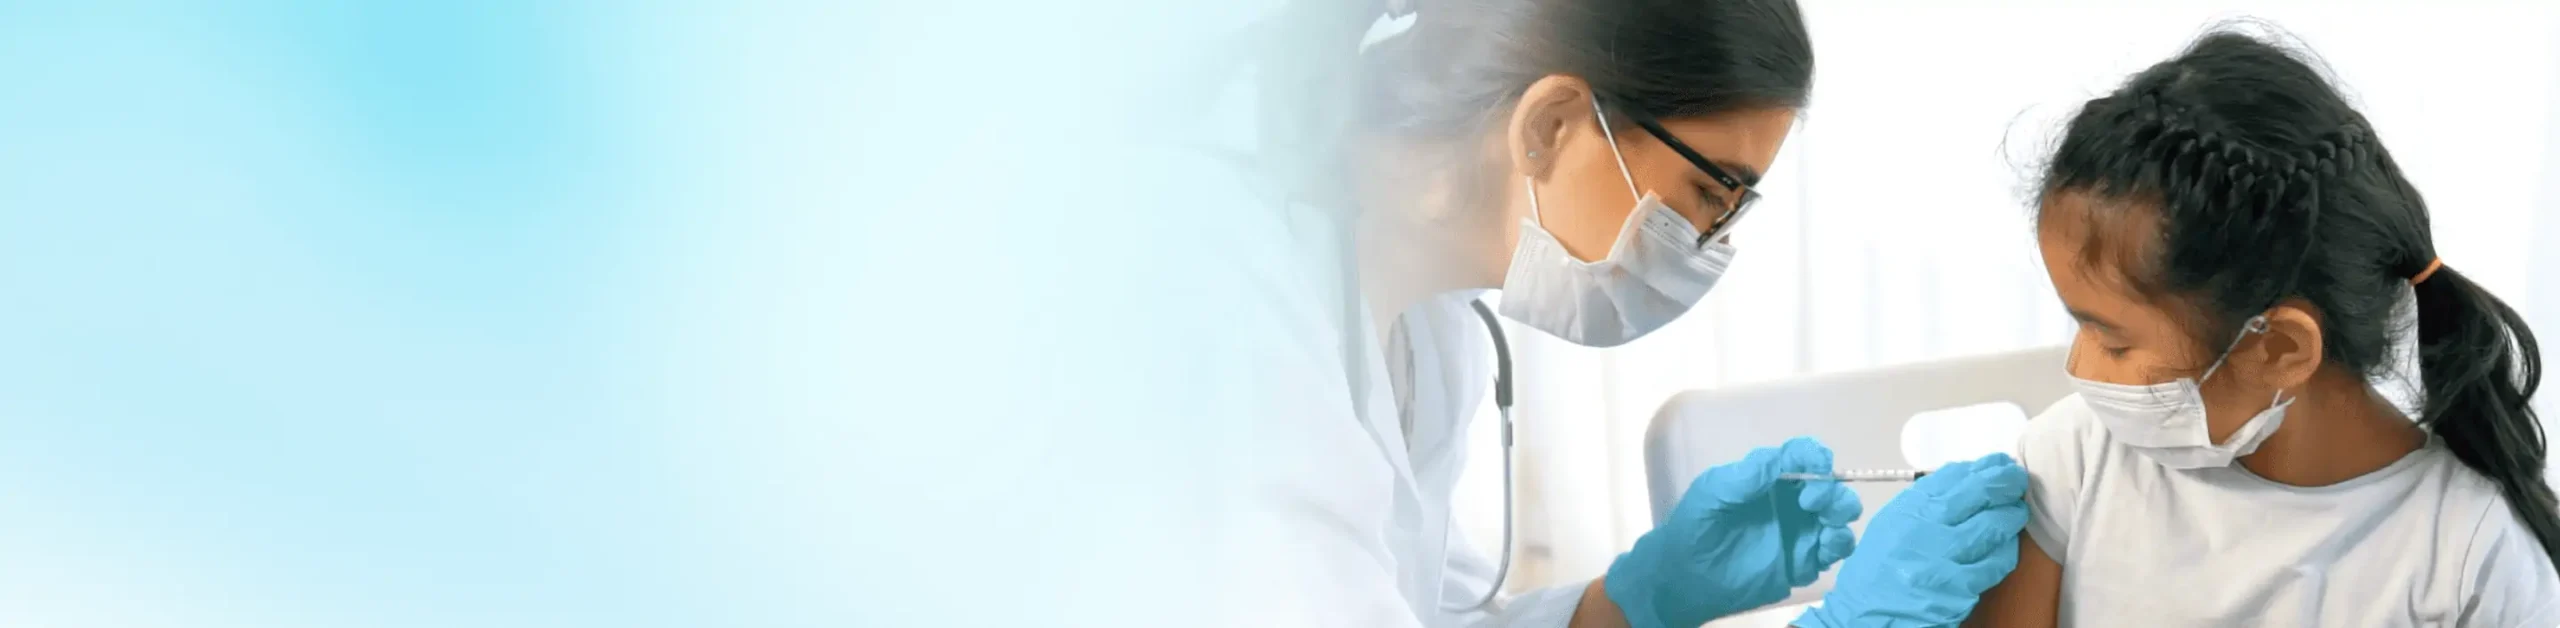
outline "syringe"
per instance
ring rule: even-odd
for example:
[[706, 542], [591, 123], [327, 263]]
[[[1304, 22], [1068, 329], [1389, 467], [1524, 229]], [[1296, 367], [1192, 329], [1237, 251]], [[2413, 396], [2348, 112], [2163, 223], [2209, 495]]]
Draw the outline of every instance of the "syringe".
[[1782, 473], [1777, 477], [1782, 480], [1813, 481], [1863, 482], [1874, 482], [1913, 481], [1928, 474], [1927, 470], [1903, 469], [1842, 469], [1829, 474], [1809, 473]]

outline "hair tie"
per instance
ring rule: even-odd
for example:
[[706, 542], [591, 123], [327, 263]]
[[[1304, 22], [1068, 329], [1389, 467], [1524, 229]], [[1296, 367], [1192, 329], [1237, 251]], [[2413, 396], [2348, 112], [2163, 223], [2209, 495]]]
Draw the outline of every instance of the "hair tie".
[[1409, 12], [1399, 15], [1391, 11], [1382, 14], [1372, 22], [1362, 37], [1357, 49], [1359, 53], [1366, 54], [1375, 46], [1383, 42], [1405, 34], [1413, 28], [1418, 18], [1419, 12]]
[[2424, 282], [2444, 266], [2444, 264], [2440, 256], [2432, 261], [2421, 271], [2412, 276], [2408, 281], [2413, 287]]

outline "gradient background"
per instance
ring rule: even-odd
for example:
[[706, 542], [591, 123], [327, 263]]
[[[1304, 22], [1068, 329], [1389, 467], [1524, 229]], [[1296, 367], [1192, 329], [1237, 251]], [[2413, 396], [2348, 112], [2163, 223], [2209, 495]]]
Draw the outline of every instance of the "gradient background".
[[1248, 4], [1102, 3], [150, 2], [0, 1], [0, 626], [834, 626], [1172, 623], [1204, 602], [1196, 574], [1218, 431], [1214, 394], [1163, 384], [1199, 376], [1207, 310], [1163, 289], [1201, 281], [1177, 232], [1220, 227], [1187, 193], [1125, 173], [1162, 62], [1201, 41], [1156, 38], [1180, 21], [1230, 28]]
[[1055, 626], [1249, 624], [1248, 612], [1333, 601], [1262, 588], [1239, 562], [1293, 550], [1253, 540], [1258, 506], [1241, 488], [1255, 472], [1330, 464], [1275, 455], [1256, 441], [1342, 388], [1336, 372], [1287, 368], [1328, 351], [1282, 319], [1326, 315], [1333, 259], [1300, 259], [1307, 236], [1265, 210], [1264, 191], [1200, 147], [1252, 149], [1258, 113], [1219, 70], [1247, 27], [1283, 0], [794, 0], [711, 2], [0, 0], [0, 625], [8, 628]]

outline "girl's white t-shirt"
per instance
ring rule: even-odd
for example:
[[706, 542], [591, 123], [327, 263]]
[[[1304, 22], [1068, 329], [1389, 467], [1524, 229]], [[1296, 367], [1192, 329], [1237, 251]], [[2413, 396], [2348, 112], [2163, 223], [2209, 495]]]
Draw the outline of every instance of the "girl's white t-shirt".
[[2385, 468], [2338, 484], [2319, 487], [2290, 487], [2256, 476], [2239, 465], [2197, 470], [2170, 469], [2113, 440], [2079, 395], [2069, 396], [2032, 421], [2020, 441], [2020, 459], [2031, 475], [2029, 536], [2063, 568], [2058, 625], [2067, 627], [2158, 626], [2560, 626], [2560, 572], [2491, 480], [2468, 468], [2436, 439]]

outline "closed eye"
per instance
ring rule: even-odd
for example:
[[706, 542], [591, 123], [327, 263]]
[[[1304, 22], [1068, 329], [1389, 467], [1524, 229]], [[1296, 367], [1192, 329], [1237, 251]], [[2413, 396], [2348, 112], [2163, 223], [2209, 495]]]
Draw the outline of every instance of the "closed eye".
[[1697, 188], [1701, 201], [1700, 206], [1703, 220], [1698, 225], [1703, 229], [1712, 228], [1717, 220], [1723, 216], [1731, 213], [1732, 208], [1723, 196], [1716, 192], [1717, 188], [1702, 186]]

